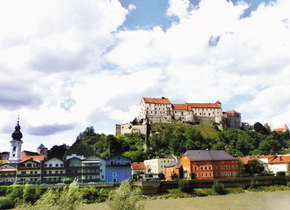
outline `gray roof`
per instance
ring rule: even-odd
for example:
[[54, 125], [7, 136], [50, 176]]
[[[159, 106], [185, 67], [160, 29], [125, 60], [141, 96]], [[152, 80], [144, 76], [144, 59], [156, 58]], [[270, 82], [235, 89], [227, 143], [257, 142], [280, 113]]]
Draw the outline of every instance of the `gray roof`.
[[192, 161], [220, 161], [225, 160], [223, 161], [230, 160], [237, 160], [237, 158], [235, 158], [224, 151], [222, 150], [189, 150], [182, 156], [188, 156], [191, 162]]
[[165, 168], [167, 168], [175, 166], [180, 163], [180, 159], [178, 159], [178, 160], [171, 163], [165, 166]]

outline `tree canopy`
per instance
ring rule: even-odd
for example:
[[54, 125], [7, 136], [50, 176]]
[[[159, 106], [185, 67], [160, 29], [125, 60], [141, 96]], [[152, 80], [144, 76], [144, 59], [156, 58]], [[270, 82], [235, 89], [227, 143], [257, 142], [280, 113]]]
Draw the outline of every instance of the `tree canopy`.
[[146, 153], [144, 150], [145, 134], [135, 133], [115, 135], [108, 135], [95, 133], [94, 128], [89, 127], [78, 135], [75, 142], [66, 152], [66, 154], [77, 154], [86, 156], [93, 155], [97, 155], [103, 158], [117, 154], [121, 154], [135, 161], [141, 161], [156, 157], [167, 157], [173, 154], [180, 157], [186, 150], [224, 150], [233, 156], [264, 155], [281, 153], [282, 149], [289, 148], [290, 136], [289, 131], [283, 132], [271, 132], [264, 127], [261, 123], [256, 123], [255, 130], [243, 130], [230, 128], [223, 131], [219, 130], [214, 126], [204, 124], [194, 125], [178, 123], [156, 123], [150, 125], [150, 134], [147, 143], [147, 148]]

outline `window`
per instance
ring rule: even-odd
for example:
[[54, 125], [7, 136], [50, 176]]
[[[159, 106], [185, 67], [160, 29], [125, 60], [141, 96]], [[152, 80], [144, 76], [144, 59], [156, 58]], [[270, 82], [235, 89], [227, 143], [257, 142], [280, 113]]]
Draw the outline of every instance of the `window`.
[[208, 175], [208, 173], [205, 173], [206, 178]]
[[113, 172], [112, 175], [113, 177], [117, 177], [117, 172]]
[[212, 166], [209, 166], [209, 170], [212, 170]]
[[198, 168], [199, 167], [195, 166], [195, 170], [198, 170]]
[[223, 169], [223, 166], [220, 166], [220, 169]]
[[209, 176], [212, 177], [212, 173], [209, 173]]
[[203, 170], [203, 166], [199, 167], [202, 169], [200, 170]]
[[205, 170], [208, 170], [208, 168], [209, 167], [205, 166]]
[[204, 177], [204, 175], [205, 174], [201, 173], [201, 177]]

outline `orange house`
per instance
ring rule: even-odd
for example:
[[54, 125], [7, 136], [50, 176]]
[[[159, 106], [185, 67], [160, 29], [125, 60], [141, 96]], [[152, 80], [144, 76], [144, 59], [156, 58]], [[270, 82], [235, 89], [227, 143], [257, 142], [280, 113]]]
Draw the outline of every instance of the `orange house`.
[[239, 169], [238, 166], [238, 159], [221, 150], [210, 150], [212, 151], [204, 150], [188, 150], [182, 157], [179, 161], [173, 163], [167, 166], [166, 167], [166, 179], [171, 181], [171, 175], [174, 173], [179, 174], [183, 172], [184, 178], [189, 178], [191, 173], [196, 173], [196, 179], [209, 179], [220, 178], [235, 177]]

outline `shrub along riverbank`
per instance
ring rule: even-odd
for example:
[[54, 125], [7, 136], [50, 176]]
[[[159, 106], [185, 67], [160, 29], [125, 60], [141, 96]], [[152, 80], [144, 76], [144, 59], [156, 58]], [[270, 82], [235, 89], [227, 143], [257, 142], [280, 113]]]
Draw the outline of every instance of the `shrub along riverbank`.
[[[75, 182], [68, 186], [61, 189], [54, 190], [50, 189], [47, 190], [35, 189], [28, 185], [22, 186], [12, 186], [0, 188], [0, 209], [7, 209], [11, 208], [24, 209], [40, 209], [41, 205], [45, 209], [51, 208], [64, 210], [68, 208], [72, 210], [77, 210], [84, 204], [103, 202], [110, 200], [110, 196], [113, 192], [103, 189], [98, 189], [91, 187], [79, 188]], [[254, 192], [264, 192], [283, 191], [290, 190], [289, 186], [282, 185], [264, 186], [260, 186], [257, 181], [252, 180], [251, 184], [247, 189], [239, 188], [225, 188], [223, 184], [216, 181], [211, 188], [191, 188], [187, 180], [180, 180], [178, 189], [171, 189], [167, 192], [159, 195], [149, 196], [140, 196], [140, 200], [145, 200], [149, 199], [153, 200], [158, 199], [181, 198], [208, 196], [232, 194], [236, 194]], [[133, 188], [131, 188], [131, 189], [133, 193]]]

